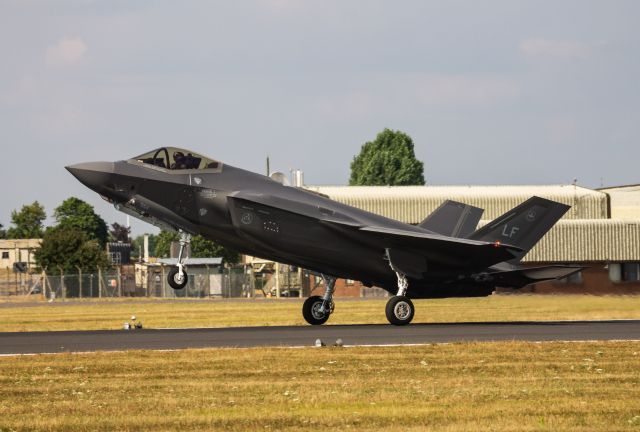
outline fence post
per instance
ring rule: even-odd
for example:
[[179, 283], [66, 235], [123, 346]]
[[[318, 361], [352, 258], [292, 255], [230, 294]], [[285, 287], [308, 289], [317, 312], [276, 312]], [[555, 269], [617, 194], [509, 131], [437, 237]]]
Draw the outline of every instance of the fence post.
[[83, 296], [82, 293], [82, 271], [80, 267], [78, 266], [75, 267], [78, 269], [78, 274], [79, 280], [78, 278], [79, 286], [79, 297], [81, 300]]
[[122, 291], [121, 270], [119, 266], [117, 268], [117, 280], [119, 297], [121, 298], [123, 297], [122, 292]]
[[[208, 264], [205, 265], [207, 272], [207, 277], [206, 281], [207, 281], [206, 285], [207, 287], [207, 296], [210, 297], [211, 297], [210, 292], [211, 292], [210, 283], [211, 278], [210, 277], [210, 268]], [[203, 297], [205, 297], [204, 294], [203, 292]]]
[[98, 275], [98, 284], [99, 298], [103, 297], [102, 296], [102, 287], [103, 285], [101, 268], [98, 266], [97, 265]]
[[60, 285], [62, 297], [63, 300], [66, 300], [66, 287], [64, 281], [64, 271], [62, 267], [60, 265], [58, 268], [60, 272]]
[[165, 268], [164, 264], [161, 264], [161, 294], [162, 298], [166, 298], [167, 297], [166, 295], [165, 276]]
[[46, 292], [47, 290], [47, 285], [46, 268], [43, 268], [42, 273], [42, 286], [43, 300], [46, 300], [47, 298]]
[[280, 284], [280, 265], [277, 261], [275, 264], [275, 276], [276, 298], [280, 298], [281, 291]]

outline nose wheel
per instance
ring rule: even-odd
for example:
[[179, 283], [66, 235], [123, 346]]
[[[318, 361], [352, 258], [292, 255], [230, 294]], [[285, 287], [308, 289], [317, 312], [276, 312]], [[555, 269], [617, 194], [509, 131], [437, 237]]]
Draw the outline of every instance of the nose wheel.
[[169, 271], [168, 276], [168, 282], [171, 287], [176, 290], [183, 289], [187, 285], [188, 281], [188, 275], [184, 270], [180, 271], [179, 267], [174, 267]]
[[191, 235], [180, 230], [180, 247], [176, 266], [169, 271], [167, 280], [169, 285], [174, 289], [177, 290], [183, 289], [188, 283], [188, 276], [186, 272], [186, 268], [183, 262], [184, 260], [184, 253], [186, 248], [190, 243], [191, 239]]

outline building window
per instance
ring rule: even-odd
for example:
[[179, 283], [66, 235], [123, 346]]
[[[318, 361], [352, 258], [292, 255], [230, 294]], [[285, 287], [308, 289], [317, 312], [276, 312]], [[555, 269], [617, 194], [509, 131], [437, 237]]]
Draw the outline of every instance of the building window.
[[2, 254], [2, 259], [9, 259], [9, 252], [7, 251], [3, 251]]
[[630, 281], [635, 282], [640, 281], [640, 263], [621, 263], [621, 280], [626, 281]]
[[564, 278], [559, 279], [555, 282], [557, 283], [562, 284], [582, 284], [583, 282], [583, 278], [582, 271], [578, 271], [578, 272], [572, 274]]
[[610, 280], [614, 282], [636, 282], [640, 281], [640, 263], [636, 262], [629, 262], [625, 263], [615, 263], [609, 264], [609, 270]]

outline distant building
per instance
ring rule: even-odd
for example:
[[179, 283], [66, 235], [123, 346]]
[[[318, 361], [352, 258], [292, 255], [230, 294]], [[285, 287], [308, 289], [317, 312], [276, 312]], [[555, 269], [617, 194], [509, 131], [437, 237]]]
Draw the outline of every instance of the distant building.
[[223, 259], [215, 256], [214, 258], [187, 258], [184, 263], [187, 267], [187, 272], [189, 280], [187, 286], [181, 290], [174, 290], [167, 284], [167, 275], [171, 268], [177, 264], [177, 258], [162, 258], [145, 263], [135, 263], [135, 284], [138, 295], [165, 297], [238, 297], [242, 296], [242, 284], [231, 284], [225, 277], [229, 278], [234, 275], [222, 275]]
[[132, 247], [131, 243], [125, 242], [108, 242], [106, 245], [106, 251], [110, 261], [112, 265], [116, 266], [123, 265], [127, 265], [131, 263], [131, 253]]
[[35, 266], [34, 252], [39, 248], [42, 241], [41, 239], [9, 239], [7, 240], [0, 240], [0, 269], [13, 269], [15, 263], [24, 263], [28, 269], [33, 269]]

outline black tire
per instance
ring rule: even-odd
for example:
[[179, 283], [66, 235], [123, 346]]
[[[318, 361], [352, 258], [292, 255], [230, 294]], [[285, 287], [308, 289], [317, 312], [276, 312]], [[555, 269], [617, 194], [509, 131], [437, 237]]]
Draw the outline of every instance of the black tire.
[[411, 300], [405, 296], [394, 296], [388, 300], [385, 311], [387, 319], [391, 324], [399, 326], [408, 324], [412, 321], [415, 312], [415, 308]]
[[178, 274], [180, 270], [176, 267], [173, 267], [168, 274], [168, 282], [171, 287], [176, 290], [182, 289], [187, 285], [188, 281], [188, 276], [186, 272], [186, 268], [183, 272], [182, 280], [179, 280]]
[[318, 310], [321, 306], [323, 302], [322, 297], [318, 296], [312, 296], [307, 298], [303, 304], [302, 312], [304, 318], [309, 324], [314, 325], [319, 325], [323, 324], [328, 320], [330, 315], [333, 310], [333, 302], [328, 311], [322, 314], [319, 313]]

